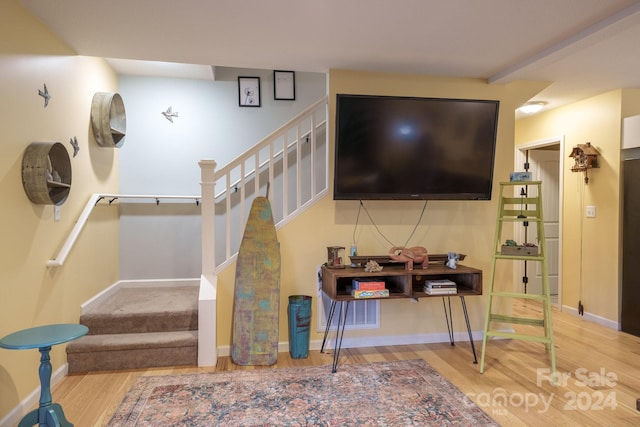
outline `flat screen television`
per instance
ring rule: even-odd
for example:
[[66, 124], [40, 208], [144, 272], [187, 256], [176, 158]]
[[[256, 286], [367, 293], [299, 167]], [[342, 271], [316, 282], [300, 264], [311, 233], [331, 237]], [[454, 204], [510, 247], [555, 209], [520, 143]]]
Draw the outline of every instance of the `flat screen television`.
[[336, 106], [334, 200], [489, 200], [491, 196], [498, 119], [499, 101], [337, 94]]

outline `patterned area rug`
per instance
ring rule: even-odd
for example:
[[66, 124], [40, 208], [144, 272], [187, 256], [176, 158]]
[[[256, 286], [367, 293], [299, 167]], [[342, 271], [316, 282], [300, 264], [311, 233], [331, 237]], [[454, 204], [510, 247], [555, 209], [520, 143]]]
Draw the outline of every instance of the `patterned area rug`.
[[453, 385], [422, 360], [343, 365], [332, 375], [330, 366], [278, 369], [265, 369], [212, 373], [159, 376], [142, 376], [138, 378], [110, 421], [109, 426], [270, 426], [276, 425], [297, 426], [317, 425], [324, 426], [396, 426], [400, 425], [469, 426], [498, 426], [495, 422]]

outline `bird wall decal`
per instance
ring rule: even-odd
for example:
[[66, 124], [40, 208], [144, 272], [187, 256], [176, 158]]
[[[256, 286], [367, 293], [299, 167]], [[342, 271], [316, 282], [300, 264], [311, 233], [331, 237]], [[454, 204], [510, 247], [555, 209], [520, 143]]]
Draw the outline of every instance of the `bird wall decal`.
[[72, 146], [74, 151], [73, 152], [73, 156], [74, 158], [77, 154], [79, 150], [79, 146], [78, 141], [76, 136], [74, 136], [74, 137], [70, 139], [70, 143]]
[[46, 108], [48, 105], [51, 96], [48, 91], [48, 89], [46, 83], [44, 85], [44, 90], [38, 90], [38, 95], [44, 98], [44, 107]]
[[178, 117], [179, 112], [173, 112], [171, 106], [169, 106], [167, 110], [161, 113], [165, 116], [165, 118], [168, 120], [172, 123], [173, 123], [173, 119], [174, 117]]

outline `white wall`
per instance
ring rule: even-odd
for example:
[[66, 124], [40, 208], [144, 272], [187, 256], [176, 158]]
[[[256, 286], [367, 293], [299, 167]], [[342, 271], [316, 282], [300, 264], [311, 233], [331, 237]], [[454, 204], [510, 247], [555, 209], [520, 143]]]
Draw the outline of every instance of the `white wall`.
[[[198, 161], [204, 158], [214, 159], [220, 168], [326, 94], [326, 75], [317, 73], [296, 73], [296, 101], [273, 100], [273, 70], [249, 70], [217, 67], [215, 81], [120, 76], [119, 92], [123, 98], [127, 115], [127, 136], [120, 150], [120, 194], [143, 194], [200, 195], [200, 172]], [[179, 202], [161, 200], [159, 207], [153, 200], [130, 203], [121, 202], [120, 255], [122, 279], [163, 278], [191, 278], [200, 276], [200, 210], [195, 201]], [[258, 76], [261, 81], [261, 107], [239, 107], [237, 76]], [[171, 123], [162, 114], [169, 106], [180, 115]]]

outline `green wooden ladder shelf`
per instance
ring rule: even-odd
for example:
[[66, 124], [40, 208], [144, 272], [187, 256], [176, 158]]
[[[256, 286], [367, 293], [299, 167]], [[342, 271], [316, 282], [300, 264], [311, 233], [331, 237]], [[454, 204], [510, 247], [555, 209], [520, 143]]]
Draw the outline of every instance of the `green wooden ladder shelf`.
[[[555, 378], [556, 367], [555, 360], [555, 350], [553, 337], [551, 305], [544, 232], [544, 223], [543, 219], [541, 181], [528, 181], [524, 182], [500, 182], [500, 197], [494, 246], [494, 252], [490, 277], [490, 285], [487, 310], [485, 320], [480, 367], [480, 373], [484, 372], [484, 365], [486, 345], [489, 337], [498, 337], [524, 340], [544, 343], [546, 348], [550, 351], [552, 378]], [[537, 294], [522, 293], [495, 289], [495, 280], [496, 260], [517, 260], [536, 261], [541, 263], [542, 283], [542, 294]], [[535, 223], [537, 227], [537, 236], [539, 243], [539, 250], [537, 255], [511, 255], [503, 254], [501, 250], [502, 230], [505, 223]], [[492, 313], [494, 298], [528, 299], [542, 302], [542, 318], [524, 318]], [[544, 335], [523, 334], [512, 332], [490, 329], [494, 322], [498, 323], [517, 324], [540, 326], [544, 328]], [[525, 195], [519, 197], [512, 195], [513, 189], [517, 186], [537, 187], [536, 197], [528, 197], [528, 190]]]

